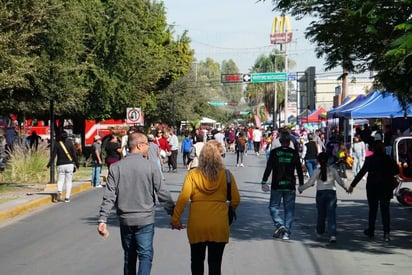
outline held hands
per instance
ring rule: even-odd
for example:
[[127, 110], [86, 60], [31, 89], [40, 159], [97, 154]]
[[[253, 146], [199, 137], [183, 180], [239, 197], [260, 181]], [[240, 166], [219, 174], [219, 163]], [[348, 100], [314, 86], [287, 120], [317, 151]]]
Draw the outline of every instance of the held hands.
[[350, 186], [346, 189], [348, 194], [351, 194], [352, 193], [354, 188], [351, 186]]
[[184, 225], [179, 222], [180, 223], [176, 224], [171, 223], [171, 227], [173, 231], [175, 229], [180, 230], [185, 228], [185, 225]]
[[267, 192], [270, 191], [270, 187], [266, 182], [262, 181], [261, 184], [261, 188], [263, 192]]

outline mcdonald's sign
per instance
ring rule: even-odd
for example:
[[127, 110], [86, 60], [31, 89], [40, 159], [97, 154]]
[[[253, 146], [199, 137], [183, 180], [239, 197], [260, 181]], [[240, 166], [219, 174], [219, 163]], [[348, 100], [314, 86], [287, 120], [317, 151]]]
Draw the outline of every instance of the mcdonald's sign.
[[292, 40], [292, 36], [291, 25], [289, 17], [285, 16], [279, 17], [281, 16], [276, 16], [273, 21], [272, 25], [272, 29], [270, 37], [271, 44], [283, 44], [288, 43]]

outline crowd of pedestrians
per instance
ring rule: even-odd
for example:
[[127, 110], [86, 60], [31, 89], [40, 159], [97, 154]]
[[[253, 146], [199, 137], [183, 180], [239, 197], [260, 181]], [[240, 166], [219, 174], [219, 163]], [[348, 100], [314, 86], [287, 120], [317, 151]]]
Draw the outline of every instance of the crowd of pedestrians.
[[[230, 230], [228, 215], [227, 192], [231, 193], [230, 205], [236, 210], [241, 200], [235, 177], [223, 164], [224, 156], [234, 152], [236, 162], [229, 166], [239, 169], [248, 169], [244, 164], [245, 158], [266, 158], [266, 166], [261, 179], [262, 192], [269, 192], [268, 213], [273, 223], [273, 238], [288, 240], [293, 237], [296, 192], [302, 192], [312, 186], [316, 186], [316, 233], [319, 240], [327, 233], [331, 243], [337, 242], [337, 206], [336, 183], [350, 194], [367, 173], [366, 186], [369, 210], [368, 223], [364, 233], [368, 238], [374, 238], [377, 213], [380, 207], [383, 226], [383, 239], [390, 242], [390, 218], [389, 203], [393, 193], [390, 178], [399, 173], [398, 166], [390, 156], [385, 141], [385, 133], [371, 131], [372, 140], [362, 141], [362, 132], [356, 132], [351, 149], [342, 143], [341, 137], [333, 134], [327, 139], [324, 132], [284, 127], [273, 131], [251, 126], [247, 128], [241, 127], [231, 127], [206, 130], [200, 129], [184, 133], [180, 142], [174, 128], [157, 127], [146, 133], [140, 128], [130, 128], [125, 139], [112, 135], [105, 137], [95, 136], [91, 154], [92, 164], [91, 183], [93, 187], [101, 187], [100, 176], [103, 165], [109, 167], [97, 230], [104, 238], [109, 236], [107, 220], [114, 206], [120, 223], [121, 244], [124, 252], [124, 274], [150, 274], [153, 257], [154, 218], [156, 203], [160, 202], [171, 217], [170, 223], [173, 230], [186, 228], [190, 247], [191, 274], [203, 274], [206, 256], [210, 274], [220, 274], [225, 245], [229, 242]], [[58, 194], [62, 194], [63, 185], [66, 184], [66, 201], [70, 201], [71, 176], [75, 167], [80, 168], [73, 144], [67, 140], [67, 133], [63, 132], [50, 159], [48, 168], [57, 156], [58, 184]], [[177, 202], [173, 201], [165, 183], [165, 172], [186, 174]], [[182, 216], [190, 200], [187, 224], [183, 223]], [[355, 178], [349, 180], [345, 171], [351, 167]], [[178, 168], [177, 161], [179, 150], [182, 155], [183, 166]], [[349, 166], [347, 160], [353, 156], [353, 165]]]

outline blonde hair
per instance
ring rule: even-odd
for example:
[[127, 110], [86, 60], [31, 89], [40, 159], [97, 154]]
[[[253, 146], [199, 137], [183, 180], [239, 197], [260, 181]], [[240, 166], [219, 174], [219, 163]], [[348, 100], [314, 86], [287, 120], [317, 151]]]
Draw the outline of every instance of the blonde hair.
[[224, 149], [221, 143], [215, 140], [211, 140], [206, 143], [205, 144], [202, 149], [199, 156], [199, 164], [198, 169], [203, 173], [205, 177], [211, 180], [216, 180], [219, 172], [224, 166], [223, 163], [223, 159], [222, 155], [224, 154]]

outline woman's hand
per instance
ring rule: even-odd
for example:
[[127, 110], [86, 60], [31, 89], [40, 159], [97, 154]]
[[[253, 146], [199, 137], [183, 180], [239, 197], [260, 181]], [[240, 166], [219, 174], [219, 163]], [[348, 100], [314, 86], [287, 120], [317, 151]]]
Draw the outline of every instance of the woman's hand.
[[185, 228], [185, 226], [179, 222], [180, 223], [175, 224], [171, 223], [171, 226], [172, 230], [175, 229], [180, 230]]

